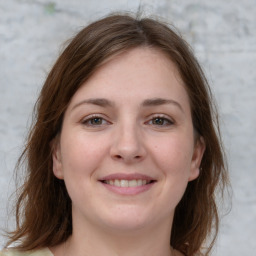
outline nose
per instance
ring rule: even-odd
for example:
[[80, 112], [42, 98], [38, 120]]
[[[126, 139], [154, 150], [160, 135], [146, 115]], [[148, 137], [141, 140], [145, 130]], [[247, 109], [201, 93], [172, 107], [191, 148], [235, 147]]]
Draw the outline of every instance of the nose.
[[114, 160], [123, 161], [123, 162], [128, 164], [130, 163], [139, 162], [145, 158], [146, 154], [146, 150], [143, 141], [143, 137], [140, 132], [138, 127], [130, 125], [126, 125], [125, 127], [119, 127], [115, 132], [112, 142], [111, 151], [110, 149], [111, 156]]

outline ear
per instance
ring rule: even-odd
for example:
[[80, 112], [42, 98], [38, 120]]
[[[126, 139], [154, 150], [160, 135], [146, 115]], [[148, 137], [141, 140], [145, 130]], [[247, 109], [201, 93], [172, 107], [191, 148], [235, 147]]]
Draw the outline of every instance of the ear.
[[62, 165], [61, 156], [60, 143], [60, 139], [58, 135], [52, 140], [51, 144], [52, 156], [53, 168], [53, 172], [55, 176], [59, 179], [63, 179], [63, 174]]
[[194, 150], [191, 163], [191, 168], [190, 172], [189, 181], [191, 181], [195, 179], [199, 176], [200, 171], [199, 167], [200, 168], [201, 161], [203, 157], [203, 155], [205, 151], [206, 145], [205, 147], [205, 142], [202, 136], [200, 136], [195, 143]]

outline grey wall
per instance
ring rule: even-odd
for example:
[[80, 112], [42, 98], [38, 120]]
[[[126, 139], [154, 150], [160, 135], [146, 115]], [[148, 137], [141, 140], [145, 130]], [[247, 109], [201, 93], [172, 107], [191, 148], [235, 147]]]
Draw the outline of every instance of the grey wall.
[[[8, 218], [12, 224], [12, 218], [8, 215], [6, 209], [9, 195], [14, 191], [13, 170], [16, 159], [21, 150], [31, 118], [32, 108], [39, 90], [49, 70], [60, 50], [63, 42], [89, 22], [112, 11], [119, 10], [136, 11], [140, 1], [144, 7], [145, 13], [157, 14], [167, 19], [179, 28], [194, 49], [207, 74], [218, 102], [221, 117], [223, 134], [228, 156], [231, 176], [234, 191], [233, 208], [230, 214], [223, 219], [220, 237], [214, 255], [223, 256], [254, 255], [256, 250], [255, 236], [256, 232], [256, 172], [255, 168], [256, 156], [256, 59], [256, 0], [214, 0], [154, 0], [143, 1], [129, 0], [104, 0], [100, 1], [78, 0], [71, 1], [65, 0], [0, 0], [0, 172], [0, 228], [5, 228]], [[0, 235], [0, 248], [3, 244], [4, 238]]]

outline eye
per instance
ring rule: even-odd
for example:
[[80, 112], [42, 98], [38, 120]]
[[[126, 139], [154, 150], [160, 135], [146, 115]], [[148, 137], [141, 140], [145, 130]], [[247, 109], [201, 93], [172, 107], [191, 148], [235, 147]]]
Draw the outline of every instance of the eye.
[[165, 117], [159, 116], [155, 116], [157, 117], [154, 117], [146, 123], [148, 124], [156, 126], [170, 126], [174, 124], [174, 122], [170, 119]]
[[94, 125], [94, 127], [97, 126], [102, 126], [107, 124], [110, 123], [103, 118], [99, 116], [90, 116], [82, 120], [82, 124], [84, 125], [93, 127]]

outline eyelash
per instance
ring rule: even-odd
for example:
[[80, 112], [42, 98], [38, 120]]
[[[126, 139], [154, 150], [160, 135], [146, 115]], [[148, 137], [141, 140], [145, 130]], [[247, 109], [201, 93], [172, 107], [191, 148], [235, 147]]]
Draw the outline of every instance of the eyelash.
[[[151, 123], [151, 125], [156, 126], [160, 126], [164, 127], [173, 125], [174, 123], [174, 121], [169, 118], [166, 117], [162, 115], [158, 115], [151, 117], [151, 119], [145, 123]], [[154, 119], [155, 120], [158, 120], [156, 119], [161, 120], [162, 124], [156, 124], [152, 123]]]
[[[91, 115], [89, 116], [84, 119], [83, 119], [81, 123], [84, 125], [91, 127], [97, 127], [105, 125], [107, 122], [109, 125], [109, 122], [107, 121], [102, 117], [98, 115]], [[96, 124], [88, 123], [94, 120], [95, 121], [96, 119], [100, 119], [101, 120], [101, 123], [100, 124]], [[104, 125], [102, 122], [105, 122]]]
[[[81, 124], [91, 127], [99, 127], [103, 126], [107, 124], [112, 124], [109, 122], [101, 116], [96, 114], [95, 115], [91, 115], [82, 120]], [[174, 121], [162, 115], [156, 115], [152, 117], [151, 116], [150, 120], [145, 123], [145, 124], [159, 127], [163, 127], [172, 126], [174, 123]], [[100, 120], [100, 124], [94, 124], [90, 122], [92, 122], [97, 120], [97, 118], [99, 122]], [[156, 121], [158, 121], [157, 120], [161, 122], [158, 124], [152, 122]]]

